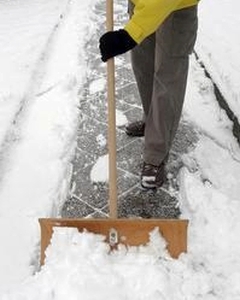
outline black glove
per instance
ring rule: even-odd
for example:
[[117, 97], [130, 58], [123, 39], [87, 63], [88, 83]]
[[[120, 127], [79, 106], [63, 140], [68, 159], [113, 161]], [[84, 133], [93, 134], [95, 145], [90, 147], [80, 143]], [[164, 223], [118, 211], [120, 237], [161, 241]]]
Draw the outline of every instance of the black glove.
[[120, 54], [122, 54], [130, 50], [136, 46], [137, 44], [131, 37], [128, 33], [128, 32], [123, 29], [121, 29], [117, 31], [111, 31], [104, 34], [99, 40], [100, 44], [99, 46], [101, 54], [101, 58], [103, 62], [106, 62], [108, 59]]

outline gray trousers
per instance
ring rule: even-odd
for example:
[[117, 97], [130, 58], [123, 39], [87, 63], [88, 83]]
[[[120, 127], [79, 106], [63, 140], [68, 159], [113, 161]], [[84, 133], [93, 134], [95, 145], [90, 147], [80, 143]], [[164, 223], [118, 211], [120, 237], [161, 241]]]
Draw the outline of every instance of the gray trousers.
[[[147, 38], [140, 44], [131, 51], [132, 65], [140, 95], [144, 112], [145, 132], [144, 161], [149, 164], [158, 165], [162, 163], [168, 156], [169, 151], [178, 127], [181, 115], [184, 99], [186, 87], [189, 62], [189, 54], [192, 53], [196, 38], [197, 32], [197, 6], [191, 7], [173, 12], [156, 31], [156, 32]], [[130, 15], [132, 12], [133, 7], [130, 4]]]

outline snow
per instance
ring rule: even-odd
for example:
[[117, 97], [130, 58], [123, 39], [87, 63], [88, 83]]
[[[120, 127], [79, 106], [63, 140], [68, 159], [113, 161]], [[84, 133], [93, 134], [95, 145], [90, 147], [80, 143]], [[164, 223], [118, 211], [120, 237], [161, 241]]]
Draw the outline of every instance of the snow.
[[[66, 195], [69, 177], [69, 162], [73, 154], [78, 113], [77, 109], [79, 88], [84, 79], [86, 69], [85, 65], [83, 44], [87, 33], [91, 33], [90, 19], [86, 16], [90, 14], [91, 2], [78, 4], [78, 1], [56, 0], [52, 1], [26, 1], [23, 5], [20, 1], [0, 3], [0, 18], [3, 25], [0, 30], [1, 41], [0, 60], [2, 74], [0, 78], [0, 101], [1, 105], [0, 116], [0, 137], [1, 145], [0, 160], [1, 168], [0, 205], [0, 236], [1, 242], [0, 255], [1, 275], [0, 273], [1, 288], [9, 287], [29, 276], [34, 270], [31, 260], [35, 253], [39, 238], [37, 219], [42, 216], [57, 215], [60, 204]], [[22, 244], [18, 252], [19, 244]]]
[[[75, 229], [59, 228], [55, 230], [51, 246], [47, 250], [46, 264], [37, 272], [39, 234], [38, 217], [58, 216], [60, 206], [67, 193], [71, 160], [75, 146], [78, 112], [78, 97], [87, 72], [84, 45], [96, 24], [92, 24], [91, 17], [94, 5], [100, 1], [54, 0], [24, 0], [0, 2], [0, 63], [1, 67], [0, 84], [0, 164], [1, 168], [0, 183], [0, 300], [57, 299], [150, 299], [171, 299], [238, 300], [240, 296], [240, 241], [239, 196], [240, 152], [238, 143], [232, 134], [232, 124], [216, 102], [211, 82], [206, 77], [203, 71], [192, 57], [183, 118], [193, 123], [200, 133], [196, 149], [183, 156], [184, 166], [179, 174], [181, 217], [190, 219], [188, 238], [188, 254], [182, 254], [178, 260], [171, 259], [166, 253], [163, 239], [155, 231], [149, 245], [126, 250], [123, 246], [111, 254], [102, 237], [85, 232], [79, 234]], [[200, 25], [196, 50], [236, 115], [239, 119], [239, 91], [238, 84], [240, 76], [238, 9], [240, 5], [226, 0], [210, 0], [199, 3]], [[107, 156], [99, 158], [90, 177], [94, 181], [107, 181]], [[105, 89], [105, 82], [98, 80], [90, 86], [93, 93]], [[118, 127], [126, 123], [126, 116], [117, 111]], [[98, 143], [104, 146], [104, 136], [97, 136]]]
[[95, 80], [90, 84], [89, 91], [90, 94], [93, 94], [99, 91], [101, 91], [105, 89], [105, 86], [106, 82], [104, 78], [100, 78], [100, 79]]
[[99, 157], [93, 166], [91, 170], [90, 177], [92, 182], [107, 182], [109, 177], [108, 166], [109, 156], [108, 154]]
[[127, 118], [123, 112], [117, 109], [116, 110], [116, 126], [120, 126], [118, 127], [126, 125], [128, 122]]
[[232, 111], [234, 111], [238, 119], [240, 119], [240, 92], [239, 88], [240, 68], [240, 61], [238, 57], [240, 50], [239, 35], [240, 37], [240, 29], [238, 25], [238, 15], [236, 12], [240, 5], [227, 0], [212, 0], [210, 1], [202, 1], [199, 7], [200, 16], [198, 42], [197, 41], [196, 49], [201, 59], [206, 66], [208, 71], [214, 79], [221, 92], [227, 100]]

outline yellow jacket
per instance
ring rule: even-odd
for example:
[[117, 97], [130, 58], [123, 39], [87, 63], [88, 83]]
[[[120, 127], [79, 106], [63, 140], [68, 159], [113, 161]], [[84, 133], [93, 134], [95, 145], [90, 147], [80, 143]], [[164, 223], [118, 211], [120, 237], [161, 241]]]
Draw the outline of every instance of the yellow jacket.
[[139, 43], [148, 36], [154, 32], [165, 19], [169, 15], [174, 11], [177, 10], [196, 5], [198, 2], [198, 0], [131, 0], [135, 6], [134, 9], [134, 14], [124, 28], [137, 43]]

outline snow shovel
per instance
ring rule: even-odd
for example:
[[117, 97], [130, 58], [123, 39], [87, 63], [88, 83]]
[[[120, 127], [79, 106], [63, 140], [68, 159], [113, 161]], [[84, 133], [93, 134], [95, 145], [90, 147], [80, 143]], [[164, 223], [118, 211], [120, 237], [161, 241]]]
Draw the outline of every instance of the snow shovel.
[[[86, 218], [76, 219], [50, 218], [43, 218], [39, 219], [41, 230], [41, 264], [44, 264], [45, 255], [45, 251], [50, 243], [54, 227], [72, 227], [76, 228], [80, 231], [86, 230], [98, 234], [105, 235], [107, 244], [108, 242], [113, 249], [120, 243], [130, 246], [135, 246], [147, 244], [149, 240], [149, 233], [157, 227], [161, 234], [166, 239], [168, 252], [173, 258], [177, 258], [181, 253], [187, 251], [187, 232], [188, 220], [168, 219], [117, 219], [117, 177], [116, 154], [116, 133], [115, 110], [115, 92], [114, 59], [107, 60], [107, 76], [108, 120], [108, 137], [109, 159], [109, 218], [105, 219], [90, 219]], [[107, 18], [107, 31], [113, 30], [113, 0], [106, 0]]]

